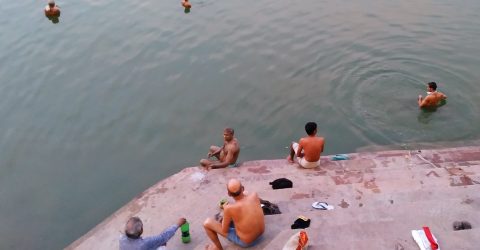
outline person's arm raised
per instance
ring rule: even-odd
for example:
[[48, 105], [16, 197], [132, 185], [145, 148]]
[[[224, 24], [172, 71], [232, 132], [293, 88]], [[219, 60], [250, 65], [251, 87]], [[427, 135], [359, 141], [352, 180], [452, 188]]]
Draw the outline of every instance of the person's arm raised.
[[173, 237], [177, 229], [186, 222], [185, 218], [180, 218], [176, 224], [174, 224], [166, 229], [161, 233], [155, 236], [152, 236], [144, 238], [145, 244], [148, 248], [149, 249], [155, 249], [161, 246], [166, 244], [169, 239]]

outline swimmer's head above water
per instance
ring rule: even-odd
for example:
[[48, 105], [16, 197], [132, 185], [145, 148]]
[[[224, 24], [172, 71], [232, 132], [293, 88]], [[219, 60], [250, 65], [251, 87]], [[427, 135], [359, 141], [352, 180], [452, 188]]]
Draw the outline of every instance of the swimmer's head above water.
[[436, 82], [429, 82], [427, 85], [428, 92], [435, 92], [437, 88], [437, 86]]
[[441, 101], [446, 99], [447, 97], [446, 95], [440, 92], [437, 92], [437, 86], [436, 82], [431, 82], [427, 83], [427, 95], [424, 99], [421, 94], [418, 97], [418, 101], [417, 101], [420, 108], [429, 107], [435, 107], [439, 105]]

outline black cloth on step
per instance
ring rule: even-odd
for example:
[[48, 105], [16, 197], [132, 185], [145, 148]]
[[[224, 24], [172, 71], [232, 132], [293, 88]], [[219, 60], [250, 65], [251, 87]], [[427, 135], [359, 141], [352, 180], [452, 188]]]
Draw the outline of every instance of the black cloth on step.
[[272, 188], [275, 189], [292, 188], [293, 186], [293, 184], [291, 180], [284, 178], [280, 178], [273, 181], [268, 184], [272, 185]]
[[264, 215], [270, 215], [277, 214], [281, 214], [281, 212], [278, 206], [278, 205], [275, 204], [270, 202], [267, 200], [260, 199], [260, 203], [262, 204], [262, 208]]
[[291, 229], [304, 229], [309, 227], [310, 225], [311, 219], [304, 220], [303, 218], [297, 218], [294, 223], [294, 224], [291, 225]]

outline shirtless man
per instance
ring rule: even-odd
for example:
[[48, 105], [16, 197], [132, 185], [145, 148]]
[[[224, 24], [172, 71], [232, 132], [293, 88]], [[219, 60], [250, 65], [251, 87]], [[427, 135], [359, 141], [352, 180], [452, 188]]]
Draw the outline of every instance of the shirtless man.
[[422, 98], [422, 95], [419, 95], [418, 100], [419, 109], [420, 108], [434, 108], [438, 106], [441, 102], [442, 101], [446, 99], [447, 97], [446, 95], [440, 92], [436, 91], [437, 87], [437, 85], [435, 82], [431, 82], [427, 84], [427, 94], [425, 98]]
[[208, 158], [213, 157], [217, 158], [216, 162], [209, 159], [201, 159], [200, 164], [207, 169], [225, 168], [229, 166], [234, 167], [236, 166], [236, 162], [239, 155], [240, 150], [239, 145], [237, 140], [234, 136], [234, 130], [231, 128], [226, 128], [223, 135], [224, 139], [224, 145], [221, 147], [215, 146], [211, 146], [208, 154]]
[[190, 9], [191, 8], [191, 4], [190, 4], [189, 0], [182, 0], [182, 6], [186, 9]]
[[235, 203], [231, 204], [227, 204], [223, 206], [224, 211], [223, 220], [219, 222], [212, 218], [207, 218], [204, 223], [204, 227], [207, 235], [213, 243], [215, 245], [207, 245], [206, 249], [211, 250], [222, 250], [223, 248], [218, 237], [219, 234], [235, 244], [243, 248], [254, 246], [260, 241], [265, 228], [264, 216], [257, 193], [254, 192], [250, 193], [244, 192], [244, 188], [238, 179], [230, 179], [227, 186], [228, 195], [234, 199]]
[[48, 3], [48, 4], [45, 8], [45, 15], [48, 17], [56, 17], [60, 16], [60, 8], [55, 4], [54, 0], [49, 0]]
[[320, 156], [324, 149], [325, 141], [323, 137], [316, 137], [317, 129], [317, 124], [314, 122], [309, 122], [305, 125], [305, 129], [308, 136], [300, 139], [298, 143], [292, 142], [290, 149], [290, 153], [287, 159], [290, 163], [294, 163], [294, 157], [296, 154], [299, 165], [305, 168], [314, 168], [320, 166]]

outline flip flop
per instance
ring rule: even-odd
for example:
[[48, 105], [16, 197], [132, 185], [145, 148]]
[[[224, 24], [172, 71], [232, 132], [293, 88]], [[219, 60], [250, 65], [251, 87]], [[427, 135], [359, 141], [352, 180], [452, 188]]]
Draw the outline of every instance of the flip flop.
[[319, 210], [331, 210], [335, 208], [331, 205], [327, 205], [329, 204], [325, 202], [317, 202], [319, 201], [312, 203], [312, 207]]
[[332, 157], [331, 159], [335, 161], [342, 160], [348, 160], [350, 159], [348, 155], [346, 154], [337, 154], [333, 156]]

